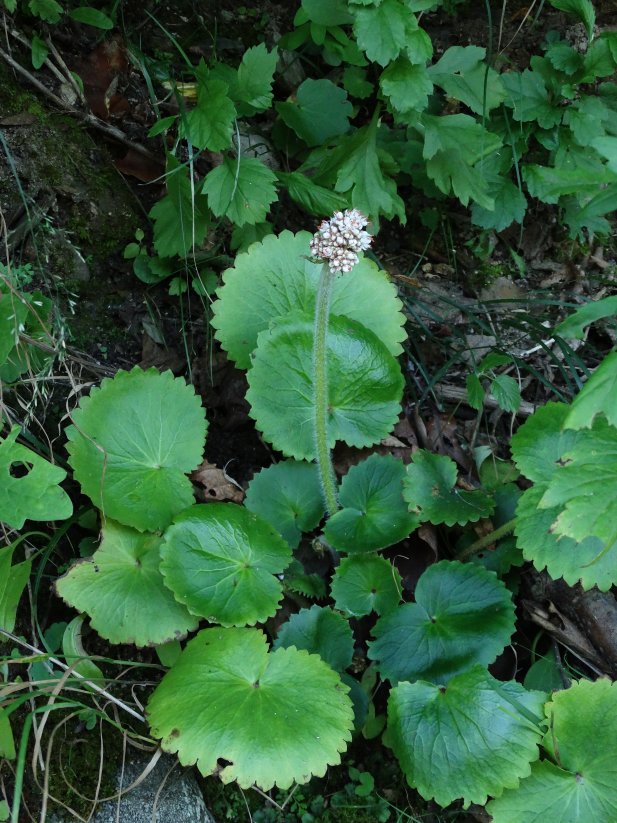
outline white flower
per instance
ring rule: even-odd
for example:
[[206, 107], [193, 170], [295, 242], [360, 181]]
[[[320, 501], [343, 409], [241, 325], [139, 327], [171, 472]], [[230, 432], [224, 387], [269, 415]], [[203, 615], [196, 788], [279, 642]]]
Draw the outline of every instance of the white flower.
[[317, 258], [328, 262], [331, 272], [350, 272], [358, 260], [358, 252], [368, 249], [373, 239], [364, 229], [369, 220], [357, 209], [352, 209], [344, 212], [336, 212], [330, 221], [324, 220], [319, 227], [310, 244], [310, 249], [313, 256]]

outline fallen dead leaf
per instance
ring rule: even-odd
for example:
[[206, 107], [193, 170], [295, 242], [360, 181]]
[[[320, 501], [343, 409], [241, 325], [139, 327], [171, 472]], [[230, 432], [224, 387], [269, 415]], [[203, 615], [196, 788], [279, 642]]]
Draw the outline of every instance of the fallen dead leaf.
[[206, 502], [210, 501], [242, 503], [244, 497], [244, 492], [240, 486], [221, 469], [205, 460], [191, 475], [191, 480], [198, 488], [197, 497]]

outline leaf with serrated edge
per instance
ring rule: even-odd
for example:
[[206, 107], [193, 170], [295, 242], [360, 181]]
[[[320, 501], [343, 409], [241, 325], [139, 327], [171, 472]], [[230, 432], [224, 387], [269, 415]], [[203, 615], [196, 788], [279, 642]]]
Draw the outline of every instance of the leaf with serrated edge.
[[477, 666], [459, 675], [443, 688], [426, 682], [400, 683], [391, 693], [388, 705], [388, 739], [410, 784], [426, 799], [434, 799], [443, 807], [462, 797], [465, 806], [471, 803], [484, 804], [488, 795], [498, 796], [506, 788], [515, 788], [521, 779], [530, 774], [532, 762], [538, 759], [541, 731], [539, 726], [545, 694], [527, 691], [517, 682], [502, 683], [496, 680], [482, 668]]
[[256, 224], [264, 221], [271, 205], [276, 200], [275, 175], [259, 158], [242, 157], [238, 160], [228, 156], [205, 177], [202, 192], [208, 197], [208, 205], [216, 216], [225, 216], [237, 226], [248, 224]]
[[550, 402], [535, 411], [518, 430], [510, 442], [514, 462], [523, 475], [536, 483], [550, 481], [561, 462], [563, 454], [571, 449], [581, 437], [578, 432], [563, 429], [570, 408], [567, 404]]
[[205, 629], [189, 642], [180, 659], [165, 676], [150, 699], [147, 712], [153, 735], [162, 739], [162, 749], [177, 754], [182, 765], [195, 764], [205, 777], [219, 770], [218, 759], [227, 761], [219, 773], [224, 784], [236, 780], [243, 789], [254, 784], [266, 791], [277, 785], [281, 789], [306, 782], [313, 776], [323, 776], [328, 766], [337, 764], [351, 737], [354, 715], [347, 688], [333, 670], [317, 656], [291, 648], [268, 653], [265, 635], [257, 629]]
[[385, 614], [397, 608], [401, 598], [402, 587], [400, 574], [385, 558], [375, 555], [363, 555], [343, 559], [335, 571], [332, 581], [331, 592], [337, 608], [354, 616], [362, 616], [374, 611], [378, 614]]
[[281, 626], [272, 649], [294, 647], [318, 655], [336, 671], [341, 672], [351, 664], [354, 646], [354, 640], [350, 625], [344, 617], [328, 607], [314, 605], [293, 615]]
[[144, 371], [136, 367], [131, 372], [119, 371], [113, 379], [106, 379], [85, 398], [72, 416], [74, 425], [67, 428], [69, 460], [83, 491], [106, 516], [142, 531], [157, 531], [167, 527], [175, 515], [194, 502], [191, 482], [186, 474], [197, 467], [201, 461], [207, 427], [200, 401], [192, 388], [169, 372], [160, 373], [154, 368]]
[[108, 519], [104, 525], [101, 545], [90, 558], [77, 562], [56, 583], [56, 591], [70, 606], [89, 615], [91, 624], [100, 636], [113, 643], [128, 643], [141, 647], [161, 644], [184, 636], [197, 628], [198, 620], [176, 601], [171, 591], [166, 587], [159, 568], [161, 537], [151, 534], [143, 534]]
[[[342, 440], [351, 446], [364, 447], [378, 442], [390, 432], [398, 417], [403, 386], [403, 380], [398, 364], [382, 343], [372, 332], [348, 318], [330, 315], [326, 342], [328, 363], [328, 444], [331, 449], [337, 440]], [[250, 414], [267, 441], [284, 454], [299, 460], [315, 458], [313, 360], [313, 344], [314, 324], [312, 316], [295, 313], [272, 325], [271, 329], [261, 333], [248, 377], [249, 387], [246, 397], [251, 406]], [[285, 424], [281, 425], [283, 411]]]
[[253, 625], [274, 615], [282, 595], [282, 585], [275, 575], [282, 573], [291, 560], [291, 548], [267, 522], [241, 506], [231, 503], [196, 504], [178, 515], [166, 532], [161, 552], [161, 568], [166, 584], [173, 592], [177, 600], [185, 605], [193, 613], [225, 626]]
[[604, 414], [613, 427], [617, 427], [617, 352], [613, 352], [606, 356], [600, 365], [589, 379], [581, 391], [575, 398], [571, 405], [570, 410], [565, 422], [565, 428], [570, 429], [590, 428], [597, 414]]
[[376, 640], [369, 644], [368, 657], [377, 662], [380, 673], [394, 683], [404, 680], [428, 680], [442, 684], [474, 664], [490, 665], [508, 643], [515, 629], [515, 614], [511, 594], [494, 573], [474, 564], [463, 564], [456, 561], [442, 561], [429, 567], [420, 578], [415, 593], [415, 602], [405, 604], [379, 619], [373, 631]]

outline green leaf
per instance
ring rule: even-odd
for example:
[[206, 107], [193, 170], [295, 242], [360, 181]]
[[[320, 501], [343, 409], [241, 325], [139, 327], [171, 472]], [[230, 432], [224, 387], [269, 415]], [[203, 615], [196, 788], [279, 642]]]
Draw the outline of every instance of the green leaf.
[[339, 500], [342, 508], [327, 520], [324, 535], [328, 543], [338, 550], [353, 554], [373, 551], [393, 545], [406, 538], [418, 525], [418, 519], [410, 514], [402, 495], [402, 484], [406, 473], [404, 464], [390, 455], [373, 454], [361, 463], [352, 467], [342, 481]]
[[49, 50], [47, 44], [35, 34], [33, 33], [31, 45], [31, 60], [33, 67], [37, 70], [41, 68], [47, 57]]
[[[0, 758], [10, 760], [15, 759], [16, 753], [13, 734], [10, 722], [10, 717], [5, 708], [0, 707]], [[10, 810], [6, 801], [0, 801], [0, 821], [8, 821], [10, 816]]]
[[276, 175], [257, 158], [243, 157], [238, 159], [226, 157], [221, 165], [215, 168], [206, 176], [202, 190], [208, 199], [208, 204], [217, 217], [225, 216], [238, 226], [260, 223], [264, 221], [271, 205], [276, 199]]
[[281, 626], [272, 649], [294, 647], [300, 650], [305, 650], [312, 654], [317, 654], [335, 671], [342, 672], [351, 664], [354, 646], [354, 640], [350, 625], [344, 617], [328, 607], [314, 605], [293, 615]]
[[156, 121], [153, 126], [149, 130], [147, 136], [150, 137], [158, 136], [160, 134], [164, 132], [172, 126], [176, 121], [178, 117], [177, 115], [173, 115], [166, 117], [162, 118]]
[[528, 717], [541, 714], [544, 695], [536, 692], [528, 692], [517, 682], [502, 683], [496, 680], [480, 667], [475, 667], [451, 680], [445, 688], [424, 682], [399, 684], [391, 693], [388, 705], [388, 739], [410, 784], [426, 799], [434, 799], [443, 807], [462, 797], [465, 805], [472, 803], [485, 804], [488, 795], [499, 796], [505, 788], [517, 788], [520, 779], [530, 774], [530, 763], [538, 759], [540, 730]]
[[521, 401], [519, 382], [513, 378], [507, 375], [496, 375], [491, 382], [491, 391], [500, 408], [505, 412], [516, 413], [520, 407]]
[[510, 593], [494, 573], [474, 564], [464, 564], [454, 561], [442, 561], [430, 566], [420, 578], [415, 591], [415, 602], [402, 605], [379, 619], [373, 631], [376, 640], [369, 644], [368, 657], [377, 662], [380, 673], [392, 682], [422, 680], [443, 683], [475, 664], [487, 665], [494, 661], [508, 643], [515, 629], [514, 607]]
[[245, 51], [237, 71], [237, 82], [231, 87], [230, 92], [238, 110], [239, 116], [250, 116], [269, 108], [272, 103], [272, 81], [278, 58], [276, 47], [269, 53], [265, 44], [261, 43]]
[[501, 79], [507, 93], [504, 103], [513, 110], [513, 119], [518, 122], [526, 122], [537, 121], [541, 128], [550, 129], [561, 122], [563, 115], [563, 109], [551, 103], [544, 81], [539, 72], [526, 69], [522, 72], [509, 72], [501, 75]]
[[448, 457], [444, 455], [433, 454], [426, 450], [420, 449], [413, 455], [412, 462], [407, 468], [407, 475], [403, 483], [403, 496], [409, 505], [410, 511], [419, 517], [420, 522], [428, 521], [435, 525], [443, 523], [449, 526], [456, 524], [463, 525], [489, 516], [493, 509], [493, 501], [481, 490], [467, 491], [456, 488], [457, 472], [455, 463]]
[[523, 178], [531, 195], [549, 204], [556, 204], [561, 196], [572, 194], [595, 194], [600, 184], [609, 183], [615, 180], [615, 174], [606, 168], [604, 173], [591, 179], [588, 170], [581, 168], [557, 168], [547, 167], [526, 163], [523, 167]]
[[325, 580], [317, 573], [306, 574], [301, 563], [294, 559], [286, 569], [284, 575], [284, 582], [285, 588], [301, 594], [310, 599], [325, 599], [327, 595]]
[[374, 87], [372, 83], [367, 79], [367, 73], [365, 69], [355, 66], [348, 66], [344, 69], [343, 76], [343, 86], [351, 96], [361, 99], [366, 99], [373, 93]]
[[235, 227], [232, 232], [230, 243], [230, 247], [239, 254], [248, 250], [253, 243], [259, 243], [267, 236], [273, 234], [273, 229], [271, 224], [267, 222], [263, 222], [252, 225], [246, 224], [241, 227]]
[[386, 614], [397, 608], [401, 598], [402, 587], [400, 575], [392, 564], [383, 557], [375, 555], [364, 555], [344, 558], [336, 569], [332, 582], [331, 591], [337, 608], [355, 617], [366, 615], [373, 611], [379, 614]]
[[366, 54], [369, 60], [376, 62], [385, 67], [399, 56], [400, 52], [404, 50], [408, 38], [418, 27], [416, 19], [401, 0], [382, 0], [378, 5], [349, 7], [354, 17], [354, 31], [358, 45]]
[[564, 685], [562, 674], [562, 666], [560, 661], [558, 662], [553, 648], [550, 648], [545, 655], [541, 656], [532, 663], [525, 676], [523, 684], [527, 689], [535, 689], [541, 691], [550, 692], [562, 689]]
[[220, 80], [200, 77], [198, 84], [198, 104], [181, 119], [179, 127], [179, 136], [187, 139], [198, 149], [208, 149], [212, 151], [219, 151], [227, 149], [231, 143], [234, 120], [236, 116], [236, 109], [228, 96], [228, 85]]
[[448, 48], [439, 61], [428, 69], [428, 74], [431, 80], [442, 88], [449, 97], [462, 102], [473, 112], [484, 116], [502, 103], [506, 96], [506, 91], [498, 73], [483, 62], [487, 51], [477, 46], [453, 46]]
[[114, 378], [103, 380], [100, 387], [92, 390], [90, 396], [81, 400], [80, 407], [73, 414], [74, 425], [67, 428], [69, 461], [84, 492], [106, 516], [142, 531], [165, 529], [175, 515], [193, 502], [192, 484], [186, 475], [200, 463], [207, 426], [199, 398], [182, 379], [175, 379], [170, 372], [159, 373], [155, 368], [144, 371], [136, 367], [131, 372], [119, 371]]
[[103, 30], [110, 30], [114, 28], [114, 21], [104, 13], [94, 8], [88, 6], [86, 7], [79, 7], [74, 9], [69, 12], [69, 17], [78, 22]]
[[433, 89], [433, 83], [424, 65], [414, 65], [406, 57], [400, 57], [389, 65], [381, 75], [379, 83], [383, 94], [388, 97], [393, 108], [404, 114], [413, 111], [421, 111], [427, 106], [428, 98]]
[[4, 291], [2, 282], [0, 279], [0, 366], [6, 363], [7, 359], [19, 341], [20, 330], [24, 328], [29, 312], [29, 305], [27, 298], [14, 289]]
[[615, 401], [617, 397], [617, 352], [612, 352], [606, 356], [599, 366], [588, 380], [582, 390], [575, 398], [571, 405], [570, 410], [565, 422], [565, 427], [572, 429], [590, 428], [598, 414], [604, 414], [611, 425], [617, 427], [617, 405]]
[[[584, 96], [580, 99], [574, 101], [567, 111], [564, 117], [564, 123], [568, 125], [577, 141], [583, 146], [592, 145], [601, 154], [605, 156], [599, 147], [603, 145], [601, 141], [613, 139], [617, 142], [617, 138], [602, 138], [597, 136], [604, 132], [603, 122], [610, 118], [610, 111], [599, 97]], [[612, 169], [617, 172], [617, 162]]]
[[493, 210], [489, 210], [476, 203], [472, 203], [472, 222], [481, 228], [492, 229], [496, 231], [502, 231], [510, 226], [513, 222], [522, 223], [524, 218], [527, 206], [527, 200], [519, 186], [506, 177], [487, 168], [488, 163], [478, 163], [476, 170], [482, 174], [487, 184], [488, 195], [494, 202]]
[[595, 11], [591, 0], [549, 0], [552, 6], [559, 10], [572, 14], [579, 18], [584, 24], [589, 40], [593, 39], [593, 33], [595, 22]]
[[564, 219], [569, 229], [570, 237], [584, 239], [583, 229], [592, 234], [607, 235], [611, 232], [611, 223], [603, 216], [617, 210], [617, 183], [612, 183], [607, 185], [582, 206], [575, 197], [569, 202], [564, 202]]
[[[22, 594], [27, 584], [31, 571], [32, 561], [31, 557], [20, 563], [12, 564], [13, 555], [19, 541], [13, 543], [0, 549], [0, 627], [9, 632], [13, 632], [15, 626], [17, 609]], [[2, 636], [0, 643], [5, 640]]]
[[209, 222], [205, 199], [193, 190], [186, 168], [181, 167], [177, 160], [170, 155], [167, 164], [167, 195], [157, 202], [149, 212], [154, 221], [154, 245], [157, 252], [161, 257], [186, 256], [192, 248], [203, 241]]
[[336, 211], [345, 209], [349, 206], [347, 197], [316, 184], [308, 177], [298, 172], [285, 173], [279, 172], [277, 176], [281, 183], [287, 187], [290, 197], [301, 207], [310, 213], [320, 217], [329, 216]]
[[53, 465], [30, 449], [16, 442], [20, 431], [19, 426], [14, 426], [4, 440], [0, 441], [0, 520], [15, 529], [21, 529], [27, 519], [39, 521], [67, 519], [72, 514], [73, 508], [71, 500], [59, 485], [66, 478], [66, 472], [57, 466]]
[[478, 411], [482, 410], [484, 406], [485, 395], [485, 391], [481, 381], [477, 374], [471, 373], [467, 376], [466, 380], [467, 402], [472, 408]]
[[617, 294], [597, 300], [592, 300], [579, 308], [556, 327], [554, 331], [555, 334], [568, 339], [584, 339], [587, 327], [598, 320], [608, 317], [613, 317], [617, 316]]
[[[243, 789], [255, 784], [266, 792], [275, 785], [282, 789], [308, 781], [312, 775], [323, 776], [328, 765], [336, 765], [350, 740], [354, 714], [347, 687], [320, 657], [290, 648], [268, 653], [265, 635], [258, 630], [211, 628], [203, 631], [188, 644], [179, 661], [165, 676], [149, 701], [147, 713], [153, 735], [162, 739], [162, 749], [177, 754], [183, 766], [196, 763], [204, 777], [217, 772], [224, 783], [236, 780]], [[220, 760], [227, 761], [221, 769]]]
[[589, 140], [590, 145], [598, 151], [598, 153], [608, 160], [607, 164], [609, 169], [614, 172], [617, 172], [617, 137], [613, 136], [604, 136]]
[[347, 92], [327, 79], [312, 80], [308, 78], [298, 87], [294, 101], [279, 103], [276, 108], [283, 121], [309, 146], [319, 146], [333, 138], [346, 133], [349, 129], [349, 122], [353, 109], [347, 97]]
[[173, 592], [177, 600], [187, 606], [191, 613], [226, 626], [253, 625], [275, 615], [282, 593], [281, 582], [274, 576], [281, 573], [291, 560], [291, 549], [274, 529], [265, 521], [243, 507], [230, 503], [212, 503], [205, 505], [195, 505], [178, 515], [166, 532], [161, 550], [161, 568], [166, 584]]
[[77, 562], [56, 583], [56, 591], [70, 606], [89, 615], [92, 627], [104, 638], [113, 643], [133, 644], [139, 647], [157, 645], [182, 637], [197, 628], [198, 622], [175, 598], [165, 584], [159, 568], [161, 537], [151, 534], [143, 534], [107, 519], [104, 525], [101, 545], [91, 557]]
[[105, 687], [105, 677], [102, 671], [87, 654], [82, 643], [82, 629], [85, 618], [82, 614], [72, 620], [66, 627], [62, 639], [62, 652], [66, 663], [76, 672], [85, 678], [96, 683], [102, 687]]
[[308, 532], [314, 529], [322, 519], [325, 510], [318, 470], [316, 465], [288, 460], [270, 466], [255, 474], [248, 487], [244, 504], [246, 508], [263, 518], [278, 531], [292, 548], [298, 547], [303, 532]]
[[41, 19], [52, 24], [58, 23], [63, 13], [63, 7], [55, 0], [29, 0], [28, 4], [28, 8], [32, 14]]
[[310, 20], [316, 24], [328, 27], [351, 23], [353, 18], [347, 9], [347, 5], [346, 0], [302, 0], [302, 7], [306, 12]]
[[550, 402], [537, 410], [518, 430], [510, 442], [513, 458], [521, 473], [534, 482], [548, 483], [561, 463], [563, 454], [571, 449], [580, 439], [581, 435], [575, 431], [563, 430], [570, 408], [567, 404]]
[[569, 689], [555, 693], [546, 707], [548, 729], [544, 739], [544, 746], [555, 759], [556, 764], [547, 759], [533, 764], [531, 775], [497, 799], [491, 801], [487, 808], [495, 823], [542, 823], [549, 820], [553, 823], [612, 823], [617, 817], [617, 763], [611, 755], [616, 734], [617, 700], [617, 685], [605, 679], [600, 679], [594, 682], [583, 680], [573, 684]]
[[[342, 440], [351, 446], [364, 447], [379, 441], [390, 432], [398, 416], [403, 386], [403, 380], [398, 364], [383, 344], [372, 332], [348, 318], [331, 315], [326, 343], [328, 363], [328, 444], [331, 449], [337, 440]], [[300, 460], [315, 458], [313, 363], [313, 319], [309, 314], [292, 314], [261, 333], [248, 377], [249, 387], [246, 397], [251, 406], [250, 414], [267, 441], [284, 454]], [[281, 425], [281, 409], [285, 410], [285, 425]]]
[[[214, 303], [212, 324], [223, 347], [240, 368], [250, 368], [250, 356], [257, 344], [258, 334], [267, 329], [271, 322], [296, 310], [310, 313], [314, 311], [321, 266], [309, 261], [311, 235], [304, 231], [294, 235], [284, 230], [278, 237], [270, 236], [235, 259], [235, 267], [223, 272], [223, 286], [217, 290], [218, 300]], [[372, 261], [361, 257], [349, 279], [342, 276], [334, 279], [331, 312], [355, 320], [376, 334], [392, 355], [396, 356], [403, 352], [401, 342], [407, 337], [404, 328], [405, 319], [396, 290], [385, 271], [379, 269]], [[377, 303], [380, 308], [379, 312], [374, 311]]]

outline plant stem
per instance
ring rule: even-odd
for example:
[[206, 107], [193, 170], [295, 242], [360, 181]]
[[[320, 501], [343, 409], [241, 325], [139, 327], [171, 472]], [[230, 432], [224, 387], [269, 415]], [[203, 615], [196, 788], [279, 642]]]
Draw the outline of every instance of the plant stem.
[[323, 264], [318, 288], [315, 311], [313, 347], [313, 355], [315, 406], [314, 426], [317, 462], [323, 494], [328, 515], [331, 516], [338, 511], [337, 482], [328, 445], [328, 417], [329, 409], [327, 359], [327, 335], [333, 275], [327, 264]]
[[498, 540], [512, 532], [518, 519], [514, 518], [502, 525], [493, 531], [474, 542], [458, 554], [456, 559], [460, 561], [465, 560], [486, 548]]

